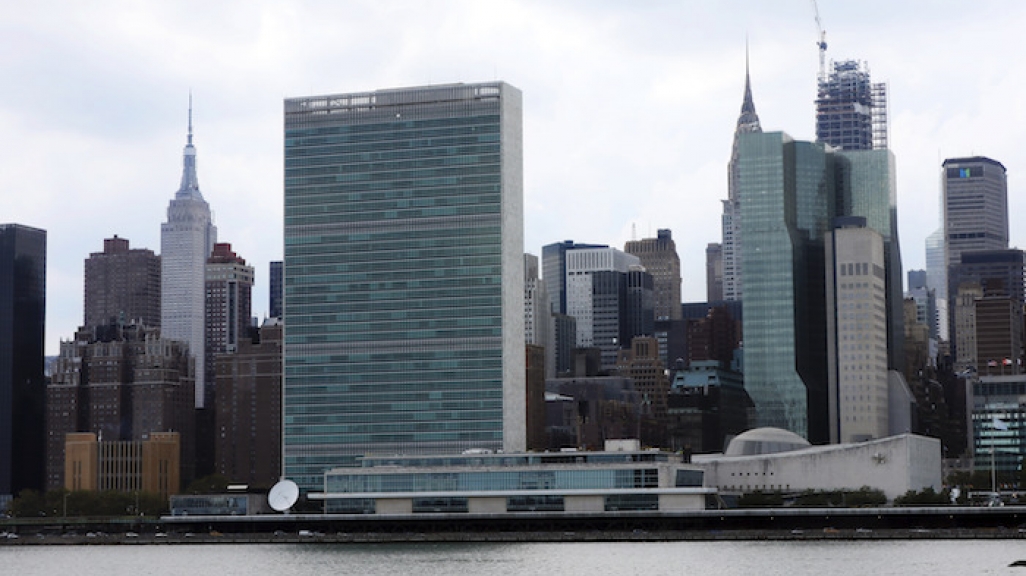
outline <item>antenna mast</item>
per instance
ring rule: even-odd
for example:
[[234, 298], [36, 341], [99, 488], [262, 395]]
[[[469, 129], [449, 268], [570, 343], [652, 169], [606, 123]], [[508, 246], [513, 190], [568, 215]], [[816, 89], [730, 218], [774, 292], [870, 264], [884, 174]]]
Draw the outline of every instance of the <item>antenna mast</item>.
[[827, 48], [826, 33], [822, 26], [817, 5], [816, 0], [812, 0], [816, 25], [819, 33], [819, 39], [817, 43], [819, 50], [819, 78], [821, 81], [825, 79], [826, 75], [825, 62], [825, 55]]

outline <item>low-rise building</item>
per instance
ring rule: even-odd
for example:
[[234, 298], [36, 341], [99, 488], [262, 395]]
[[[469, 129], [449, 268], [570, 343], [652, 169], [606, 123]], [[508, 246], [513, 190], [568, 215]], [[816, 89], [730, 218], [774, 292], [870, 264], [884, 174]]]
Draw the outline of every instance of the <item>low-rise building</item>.
[[401, 515], [424, 513], [455, 513], [488, 514], [542, 511], [553, 512], [666, 511], [696, 510], [706, 508], [706, 498], [716, 492], [703, 486], [703, 473], [699, 468], [682, 463], [679, 456], [664, 452], [638, 450], [636, 440], [630, 449], [622, 451], [531, 453], [467, 453], [460, 455], [363, 457], [361, 467], [332, 469], [324, 474], [324, 492], [308, 494], [311, 499], [324, 501], [326, 513]]

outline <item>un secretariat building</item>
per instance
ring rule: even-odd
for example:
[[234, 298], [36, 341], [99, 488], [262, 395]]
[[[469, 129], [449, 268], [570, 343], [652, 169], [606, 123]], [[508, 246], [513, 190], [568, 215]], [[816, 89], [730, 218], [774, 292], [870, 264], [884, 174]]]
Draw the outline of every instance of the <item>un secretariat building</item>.
[[305, 489], [321, 489], [325, 470], [354, 464], [360, 455], [459, 453], [467, 449], [525, 450], [525, 389], [523, 308], [522, 108], [520, 91], [506, 83], [447, 85], [289, 99], [285, 101], [284, 348], [283, 447], [284, 474]]

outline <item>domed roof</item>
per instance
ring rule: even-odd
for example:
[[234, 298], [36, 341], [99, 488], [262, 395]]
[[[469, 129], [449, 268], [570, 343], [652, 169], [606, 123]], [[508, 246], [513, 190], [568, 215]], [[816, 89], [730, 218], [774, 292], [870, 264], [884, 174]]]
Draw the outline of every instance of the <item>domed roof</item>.
[[738, 456], [763, 455], [791, 451], [809, 447], [810, 443], [804, 438], [790, 431], [783, 429], [768, 427], [749, 430], [732, 439], [725, 452], [725, 456]]

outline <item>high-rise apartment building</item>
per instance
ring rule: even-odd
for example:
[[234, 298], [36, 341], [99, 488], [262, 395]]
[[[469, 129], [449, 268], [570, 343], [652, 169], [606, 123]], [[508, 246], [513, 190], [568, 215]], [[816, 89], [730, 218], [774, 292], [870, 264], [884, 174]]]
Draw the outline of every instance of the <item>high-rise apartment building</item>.
[[444, 85], [289, 99], [285, 100], [285, 215], [284, 474], [308, 490], [322, 486], [325, 469], [354, 463], [363, 454], [458, 453], [468, 449], [521, 450], [525, 448], [525, 376], [522, 175], [522, 110], [520, 90], [501, 82]]
[[143, 441], [155, 432], [177, 432], [180, 436], [182, 478], [186, 481], [193, 479], [194, 453], [194, 382], [187, 350], [183, 342], [162, 338], [159, 329], [138, 324], [101, 326], [93, 330], [80, 329], [73, 339], [62, 342], [60, 353], [52, 369], [51, 381], [46, 389], [47, 488], [65, 486], [65, 440], [69, 433], [88, 432], [96, 434], [99, 441]]
[[855, 60], [832, 62], [832, 70], [818, 80], [818, 93], [816, 101], [816, 140], [844, 150], [886, 149], [888, 145], [887, 106], [887, 84], [871, 82], [868, 64]]
[[84, 276], [84, 327], [90, 329], [100, 326], [119, 323], [126, 324], [134, 321], [153, 327], [160, 327], [161, 285], [161, 258], [148, 249], [130, 249], [129, 240], [116, 235], [112, 238], [104, 239], [104, 251], [92, 253], [85, 261]]
[[219, 355], [216, 360], [215, 437], [214, 442], [215, 451], [214, 470], [232, 482], [267, 487], [273, 485], [281, 476], [281, 444], [282, 348], [283, 326], [279, 320], [272, 318], [266, 321], [257, 333], [242, 338], [235, 353]]
[[728, 199], [723, 202], [721, 255], [722, 265], [722, 299], [729, 301], [743, 300], [742, 261], [743, 246], [742, 239], [742, 200], [740, 182], [741, 175], [739, 162], [740, 146], [740, 139], [743, 134], [763, 132], [753, 101], [747, 59], [746, 55], [746, 67], [744, 97], [734, 134], [730, 160], [728, 164]]
[[41, 489], [44, 483], [44, 403], [45, 393], [44, 370], [44, 348], [46, 281], [46, 231], [18, 224], [0, 224], [0, 507], [24, 488]]
[[652, 276], [653, 282], [655, 315], [656, 319], [680, 320], [682, 316], [681, 299], [681, 272], [680, 261], [670, 229], [659, 229], [656, 238], [626, 241], [624, 251], [638, 257], [647, 272]]
[[826, 256], [828, 368], [830, 424], [830, 443], [851, 443], [886, 437], [889, 429], [887, 321], [884, 242], [881, 234], [867, 226], [865, 217], [845, 217], [835, 219], [835, 229], [826, 234]]
[[[252, 288], [254, 281], [254, 268], [246, 264], [245, 260], [236, 254], [228, 243], [216, 243], [206, 266], [206, 342], [207, 378], [213, 385], [215, 355], [236, 352], [243, 339], [248, 337], [251, 324]], [[207, 386], [207, 402], [212, 400], [211, 392], [214, 386]]]
[[199, 189], [196, 167], [196, 150], [192, 142], [193, 138], [190, 101], [188, 136], [183, 155], [183, 173], [180, 187], [167, 208], [167, 222], [163, 223], [161, 229], [161, 328], [163, 337], [186, 343], [196, 364], [195, 407], [202, 408], [205, 404], [205, 275], [206, 263], [216, 241], [216, 229], [211, 220], [210, 210]]

